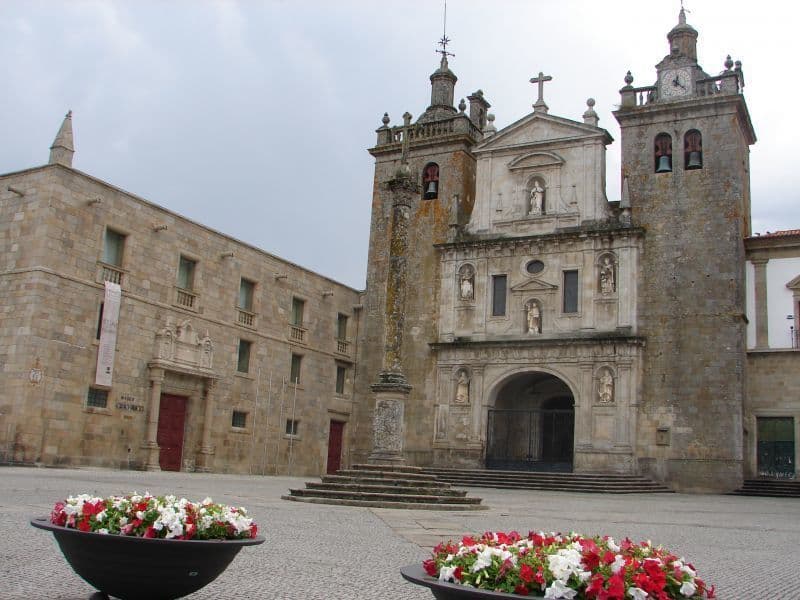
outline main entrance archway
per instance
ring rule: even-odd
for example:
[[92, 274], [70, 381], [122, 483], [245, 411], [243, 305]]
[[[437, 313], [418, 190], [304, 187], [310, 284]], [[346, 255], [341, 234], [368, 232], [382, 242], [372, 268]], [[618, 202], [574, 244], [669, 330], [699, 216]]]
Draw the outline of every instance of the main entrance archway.
[[489, 410], [487, 438], [486, 468], [493, 469], [572, 472], [573, 466], [574, 414], [574, 397], [568, 386], [557, 377], [546, 373], [536, 372], [518, 375], [507, 381], [497, 392], [494, 408]]

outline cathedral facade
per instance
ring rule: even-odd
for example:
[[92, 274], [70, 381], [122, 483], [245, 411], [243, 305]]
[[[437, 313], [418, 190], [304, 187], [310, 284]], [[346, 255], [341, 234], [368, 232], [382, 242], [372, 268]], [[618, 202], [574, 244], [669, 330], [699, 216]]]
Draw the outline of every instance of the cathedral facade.
[[[389, 127], [388, 116], [377, 132], [375, 184], [362, 361], [355, 392], [361, 397], [375, 396], [374, 415], [363, 410], [361, 432], [391, 430], [381, 400], [387, 372], [403, 383], [395, 391], [395, 437], [395, 453], [416, 464], [457, 467], [645, 474], [681, 489], [735, 489], [744, 476], [743, 411], [745, 392], [745, 240], [750, 234], [748, 151], [755, 138], [744, 98], [742, 69], [728, 58], [721, 73], [710, 75], [697, 63], [696, 34], [681, 11], [678, 24], [668, 34], [669, 52], [656, 67], [655, 84], [636, 88], [628, 72], [615, 115], [622, 131], [621, 200], [606, 199], [606, 149], [613, 139], [599, 124], [591, 97], [580, 121], [551, 115], [542, 89], [549, 77], [541, 73], [530, 81], [539, 86], [532, 112], [497, 132], [482, 90], [454, 107], [456, 79], [443, 49], [440, 68], [431, 75], [431, 104], [415, 123], [405, 114], [403, 125]], [[364, 460], [387, 457], [374, 449], [388, 445], [381, 435], [364, 433], [355, 443]], [[399, 340], [393, 325], [401, 312], [405, 323]], [[394, 228], [401, 228], [404, 242], [396, 245]], [[396, 361], [380, 361], [386, 348]]]

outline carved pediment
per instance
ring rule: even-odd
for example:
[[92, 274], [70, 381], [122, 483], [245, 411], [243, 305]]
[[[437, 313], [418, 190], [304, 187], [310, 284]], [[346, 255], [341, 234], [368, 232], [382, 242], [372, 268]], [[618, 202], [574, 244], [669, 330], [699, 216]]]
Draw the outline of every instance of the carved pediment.
[[606, 145], [614, 140], [605, 129], [595, 126], [552, 115], [539, 113], [531, 113], [506, 127], [482, 143], [475, 149], [476, 153], [488, 152], [525, 145], [571, 141], [590, 138], [600, 138]]
[[534, 152], [523, 155], [515, 159], [509, 163], [508, 168], [512, 170], [531, 168], [554, 167], [561, 167], [565, 162], [564, 158], [553, 152], [546, 152]]
[[552, 292], [558, 289], [558, 286], [546, 282], [540, 279], [535, 278], [511, 287], [511, 293], [527, 293], [538, 292], [536, 293]]
[[799, 275], [793, 279], [786, 284], [786, 287], [793, 290], [794, 291], [800, 292], [800, 275]]
[[154, 360], [201, 369], [211, 369], [213, 365], [214, 346], [207, 331], [202, 337], [197, 333], [188, 319], [176, 323], [171, 319], [167, 319], [165, 326], [155, 333]]

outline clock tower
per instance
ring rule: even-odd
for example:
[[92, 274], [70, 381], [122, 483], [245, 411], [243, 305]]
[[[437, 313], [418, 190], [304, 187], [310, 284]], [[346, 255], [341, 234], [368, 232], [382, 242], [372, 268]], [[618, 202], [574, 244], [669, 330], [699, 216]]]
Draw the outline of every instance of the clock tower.
[[637, 451], [639, 471], [681, 490], [726, 492], [737, 488], [742, 482], [743, 436], [742, 414], [745, 361], [745, 291], [743, 238], [750, 234], [749, 147], [756, 140], [743, 94], [744, 81], [740, 63], [727, 58], [723, 72], [710, 76], [697, 64], [697, 31], [686, 23], [685, 12], [681, 8], [678, 24], [668, 33], [669, 53], [656, 65], [657, 77], [654, 85], [634, 88], [631, 73], [626, 76], [619, 109], [614, 113], [621, 127], [623, 203], [629, 203], [632, 224], [646, 230], [637, 289], [639, 302], [637, 326], [646, 343], [638, 417]]

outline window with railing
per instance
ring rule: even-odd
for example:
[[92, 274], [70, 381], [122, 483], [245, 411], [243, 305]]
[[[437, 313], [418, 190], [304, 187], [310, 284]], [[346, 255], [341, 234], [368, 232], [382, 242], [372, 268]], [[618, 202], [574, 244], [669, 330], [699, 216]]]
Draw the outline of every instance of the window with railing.
[[176, 285], [176, 297], [175, 301], [177, 305], [191, 309], [196, 309], [197, 295], [194, 291], [195, 283], [195, 276], [197, 261], [181, 255], [179, 261]]
[[255, 283], [249, 280], [242, 278], [240, 281], [240, 285], [238, 301], [238, 316], [237, 320], [240, 325], [251, 327], [255, 327], [255, 317], [253, 299], [254, 299]]
[[306, 330], [303, 325], [304, 323], [304, 313], [305, 301], [299, 298], [295, 297], [292, 300], [292, 307], [289, 336], [291, 340], [299, 342], [305, 342], [306, 336]]
[[107, 281], [121, 286], [124, 272], [122, 268], [126, 235], [111, 229], [106, 229], [104, 239], [103, 253], [100, 268], [100, 277], [101, 281]]
[[347, 354], [349, 353], [349, 343], [347, 340], [348, 316], [343, 314], [339, 313], [337, 317], [336, 346], [336, 350], [338, 353]]

